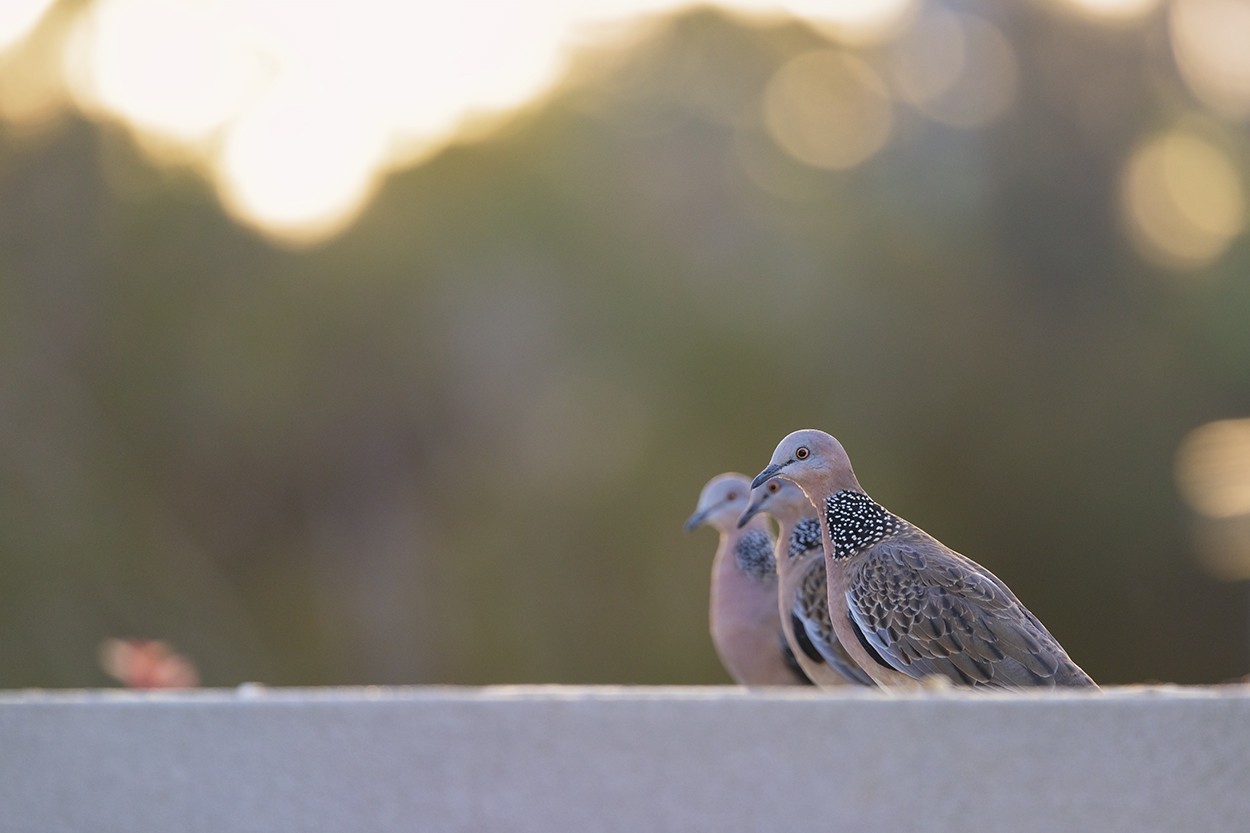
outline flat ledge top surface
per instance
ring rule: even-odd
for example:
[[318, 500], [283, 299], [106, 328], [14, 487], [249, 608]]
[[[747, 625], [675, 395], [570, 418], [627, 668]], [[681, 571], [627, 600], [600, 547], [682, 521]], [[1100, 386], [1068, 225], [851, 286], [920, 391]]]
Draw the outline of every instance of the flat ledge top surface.
[[180, 690], [76, 689], [0, 689], [0, 706], [34, 703], [76, 704], [137, 703], [281, 703], [304, 702], [337, 703], [406, 702], [550, 701], [582, 700], [591, 701], [794, 701], [805, 702], [840, 701], [895, 702], [906, 701], [955, 702], [1040, 702], [1075, 701], [1104, 704], [1152, 702], [1162, 700], [1250, 699], [1250, 684], [1230, 684], [1210, 686], [1154, 685], [1107, 686], [1100, 689], [1026, 689], [1007, 691], [974, 691], [959, 688], [892, 692], [849, 686], [843, 691], [824, 691], [802, 687], [748, 688], [737, 686], [695, 686], [571, 685], [405, 686], [273, 687], [247, 682], [235, 688], [203, 688]]
[[234, 689], [146, 692], [115, 690], [28, 690], [0, 692], [0, 832], [13, 833], [283, 833], [291, 832], [396, 833], [418, 831], [742, 833], [812, 827], [822, 831], [886, 831], [1047, 833], [1096, 830], [1102, 833], [1243, 833], [1250, 828], [1250, 686], [1139, 686], [1078, 690], [984, 693], [953, 689], [902, 693], [706, 687], [564, 686], [273, 688], [250, 684]]

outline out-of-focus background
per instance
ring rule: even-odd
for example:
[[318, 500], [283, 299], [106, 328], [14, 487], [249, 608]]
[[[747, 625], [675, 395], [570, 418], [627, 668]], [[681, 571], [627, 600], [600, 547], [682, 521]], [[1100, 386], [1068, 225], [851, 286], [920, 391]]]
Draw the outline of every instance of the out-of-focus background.
[[727, 469], [755, 474], [788, 430], [819, 426], [841, 437], [874, 497], [1001, 575], [1099, 682], [1220, 682], [1249, 671], [1246, 577], [1250, 577], [1250, 254], [1245, 235], [1250, 144], [1250, 0], [1036, 0], [1022, 3], [847, 0], [686, 7], [676, 2], [391, 3], [386, 0], [4, 0], [0, 27], [0, 687], [106, 685], [97, 651], [113, 637], [161, 637], [195, 662], [202, 683], [726, 682], [706, 635], [707, 578], [715, 533], [680, 533], [706, 478]]

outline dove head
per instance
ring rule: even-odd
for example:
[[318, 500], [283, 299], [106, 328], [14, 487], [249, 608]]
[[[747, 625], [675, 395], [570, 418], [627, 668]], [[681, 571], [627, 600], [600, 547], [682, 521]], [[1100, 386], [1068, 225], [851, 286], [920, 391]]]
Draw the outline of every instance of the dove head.
[[854, 473], [848, 456], [837, 439], [821, 430], [806, 429], [791, 433], [782, 440], [774, 452], [769, 465], [753, 480], [752, 487], [757, 488], [775, 478], [783, 478], [797, 484], [814, 504], [821, 505], [826, 497], [841, 491], [863, 491]]
[[750, 484], [747, 476], [737, 473], [728, 473], [716, 476], [706, 484], [700, 495], [696, 510], [686, 522], [685, 529], [689, 532], [704, 524], [709, 525], [721, 532], [726, 532], [735, 528], [740, 515], [747, 507], [750, 491]]
[[739, 527], [743, 526], [753, 517], [762, 512], [768, 513], [783, 524], [792, 524], [805, 517], [814, 515], [816, 511], [802, 490], [794, 482], [776, 476], [751, 491], [749, 504], [738, 521]]

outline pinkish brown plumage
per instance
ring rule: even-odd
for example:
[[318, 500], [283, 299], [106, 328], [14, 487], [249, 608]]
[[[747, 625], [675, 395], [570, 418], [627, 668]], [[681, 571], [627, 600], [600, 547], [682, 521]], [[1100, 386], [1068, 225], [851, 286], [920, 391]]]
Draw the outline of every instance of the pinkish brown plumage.
[[777, 447], [769, 464], [751, 484], [755, 488], [778, 476], [797, 484], [819, 511], [827, 570], [829, 610], [836, 635], [857, 663], [882, 686], [911, 685], [934, 676], [975, 688], [1055, 687], [1096, 687], [1092, 679], [1072, 661], [1056, 639], [997, 576], [873, 501], [860, 486], [845, 450], [834, 437], [814, 429], [788, 434]]
[[712, 641], [722, 663], [736, 683], [751, 686], [810, 685], [809, 681], [800, 669], [784, 638], [777, 603], [777, 576], [773, 552], [774, 541], [762, 516], [740, 529], [736, 522], [747, 506], [750, 485], [746, 475], [727, 473], [712, 479], [702, 491], [696, 511], [686, 523], [687, 532], [705, 524], [717, 530], [721, 539], [712, 566], [709, 617]]
[[832, 629], [827, 597], [826, 568], [819, 521], [815, 509], [798, 486], [781, 478], [773, 478], [752, 491], [750, 504], [738, 522], [745, 526], [759, 513], [768, 513], [778, 522], [779, 532], [775, 548], [775, 558], [778, 576], [778, 603], [784, 634], [797, 661], [808, 678], [822, 688], [831, 689], [854, 685], [873, 685], [873, 680], [855, 663]]

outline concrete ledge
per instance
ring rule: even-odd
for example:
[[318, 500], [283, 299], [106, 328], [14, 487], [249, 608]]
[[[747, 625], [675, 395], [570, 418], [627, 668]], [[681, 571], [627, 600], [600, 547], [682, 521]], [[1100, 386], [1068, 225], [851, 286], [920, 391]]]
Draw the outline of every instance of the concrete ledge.
[[14, 692], [0, 695], [0, 830], [10, 833], [238, 833], [440, 831], [717, 831], [848, 830], [1151, 833], [1250, 830], [1250, 691], [1244, 687], [1113, 689], [1102, 692], [986, 695], [951, 692], [890, 697], [874, 692], [749, 692], [732, 688], [527, 688], [203, 691], [175, 694]]

